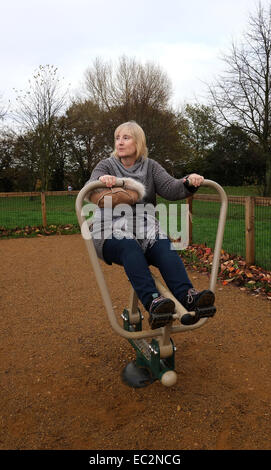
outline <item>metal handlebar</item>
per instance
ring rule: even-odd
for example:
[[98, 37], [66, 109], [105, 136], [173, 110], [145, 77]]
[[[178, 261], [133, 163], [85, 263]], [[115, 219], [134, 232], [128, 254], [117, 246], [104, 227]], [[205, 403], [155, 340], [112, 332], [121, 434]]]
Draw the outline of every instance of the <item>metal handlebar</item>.
[[[152, 330], [130, 332], [123, 329], [119, 324], [116, 317], [108, 289], [94, 245], [91, 237], [89, 231], [85, 216], [83, 212], [83, 203], [88, 193], [98, 188], [105, 188], [105, 184], [99, 181], [95, 181], [86, 184], [80, 191], [76, 199], [76, 212], [82, 235], [85, 241], [87, 249], [96, 278], [104, 303], [111, 326], [116, 333], [127, 339], [138, 339], [147, 338], [164, 335], [163, 327]], [[214, 188], [220, 194], [221, 205], [215, 246], [211, 273], [210, 280], [210, 290], [215, 291], [219, 265], [222, 244], [228, 204], [227, 195], [221, 186], [212, 180], [204, 180], [202, 186], [208, 186]], [[169, 326], [170, 333], [176, 333], [181, 331], [185, 331], [201, 327], [209, 318], [203, 318], [193, 325], [185, 325]], [[163, 285], [158, 280], [161, 294], [173, 298], [177, 306], [184, 314], [184, 309], [182, 306]], [[115, 187], [119, 187], [123, 186], [123, 180], [117, 177]]]
[[208, 186], [214, 188], [218, 193], [220, 197], [221, 204], [219, 220], [217, 230], [216, 240], [213, 259], [210, 280], [210, 291], [211, 289], [214, 293], [218, 274], [220, 257], [224, 233], [227, 211], [228, 203], [228, 199], [226, 194], [223, 188], [217, 183], [211, 180], [204, 180], [202, 186]]

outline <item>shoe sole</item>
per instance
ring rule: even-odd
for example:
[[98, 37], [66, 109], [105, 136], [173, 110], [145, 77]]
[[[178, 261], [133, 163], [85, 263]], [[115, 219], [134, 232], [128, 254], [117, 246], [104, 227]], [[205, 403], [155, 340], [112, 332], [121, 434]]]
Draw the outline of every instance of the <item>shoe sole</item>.
[[165, 301], [160, 303], [157, 307], [152, 313], [158, 314], [161, 313], [174, 313], [175, 309], [175, 302], [170, 299], [169, 299]]
[[172, 300], [168, 300], [156, 307], [158, 308], [150, 314], [149, 322], [151, 329], [154, 329], [165, 326], [170, 323], [171, 323], [172, 319], [172, 316], [175, 310], [175, 304]]

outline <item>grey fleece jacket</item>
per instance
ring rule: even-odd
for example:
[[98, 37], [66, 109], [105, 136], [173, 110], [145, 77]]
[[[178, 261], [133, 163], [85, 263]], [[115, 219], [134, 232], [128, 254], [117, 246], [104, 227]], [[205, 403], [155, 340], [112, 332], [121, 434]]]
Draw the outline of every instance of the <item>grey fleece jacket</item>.
[[[148, 158], [142, 162], [144, 169], [144, 177], [142, 181], [142, 172], [138, 168], [138, 160], [134, 166], [128, 169], [126, 168], [118, 162], [118, 167], [116, 171], [115, 158], [114, 156], [101, 160], [94, 169], [88, 182], [94, 181], [98, 180], [100, 176], [107, 175], [112, 175], [119, 178], [124, 177], [130, 177], [143, 183], [145, 187], [145, 197], [138, 203], [145, 204], [150, 203], [156, 206], [156, 194], [170, 201], [174, 201], [186, 198], [192, 195], [195, 188], [187, 189], [182, 180], [176, 179], [169, 174], [167, 172], [159, 163], [152, 159]], [[104, 238], [100, 239], [101, 240], [93, 238], [94, 245], [99, 258], [103, 259], [103, 250]]]

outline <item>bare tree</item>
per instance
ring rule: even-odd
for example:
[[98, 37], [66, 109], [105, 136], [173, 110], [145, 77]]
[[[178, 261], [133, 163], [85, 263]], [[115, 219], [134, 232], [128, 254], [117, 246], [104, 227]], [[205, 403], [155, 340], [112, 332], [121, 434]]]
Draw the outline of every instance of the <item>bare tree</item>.
[[107, 146], [113, 145], [113, 133], [117, 125], [128, 120], [134, 120], [142, 126], [146, 134], [149, 156], [165, 163], [180, 157], [178, 132], [175, 116], [170, 105], [170, 101], [172, 90], [171, 82], [166, 73], [157, 64], [150, 62], [143, 64], [132, 58], [121, 56], [116, 63], [106, 62], [99, 58], [95, 59], [92, 65], [85, 73], [85, 83], [89, 101], [97, 105], [100, 111], [104, 116], [102, 134], [107, 137]]
[[7, 113], [7, 109], [4, 105], [3, 102], [2, 95], [0, 95], [0, 121], [4, 119], [4, 118]]
[[24, 131], [35, 133], [35, 139], [38, 144], [37, 146], [36, 155], [42, 185], [42, 189], [47, 190], [52, 169], [54, 165], [55, 156], [54, 154], [55, 124], [58, 117], [66, 102], [67, 95], [67, 91], [62, 91], [61, 82], [58, 75], [58, 69], [51, 65], [41, 65], [35, 73], [32, 80], [29, 80], [29, 89], [25, 92], [17, 91], [17, 103], [18, 107], [14, 116], [16, 120], [22, 127]]
[[66, 100], [67, 92], [63, 92], [60, 83], [60, 79], [58, 76], [58, 69], [51, 65], [40, 65], [33, 75], [33, 79], [29, 81], [29, 87], [27, 91], [21, 91], [15, 90], [17, 94], [16, 100], [18, 105], [18, 108], [14, 114], [17, 122], [27, 129], [35, 130], [38, 126], [49, 125], [55, 117], [59, 115], [65, 104]]
[[88, 68], [85, 74], [85, 83], [89, 98], [101, 108], [108, 111], [115, 107], [123, 106], [128, 112], [132, 106], [140, 105], [146, 107], [151, 107], [162, 111], [168, 104], [171, 94], [171, 84], [167, 76], [158, 65], [149, 62], [143, 65], [132, 58], [121, 56], [116, 67], [109, 62], [103, 62], [100, 58], [96, 58], [93, 63], [92, 67]]
[[225, 71], [209, 89], [212, 100], [217, 110], [220, 123], [228, 125], [237, 125], [249, 135], [252, 140], [258, 144], [264, 156], [266, 164], [265, 189], [265, 195], [271, 195], [271, 5], [265, 10], [259, 2], [255, 15], [250, 15], [247, 32], [243, 35], [244, 39], [240, 45], [232, 44], [230, 53], [222, 58], [227, 66]]

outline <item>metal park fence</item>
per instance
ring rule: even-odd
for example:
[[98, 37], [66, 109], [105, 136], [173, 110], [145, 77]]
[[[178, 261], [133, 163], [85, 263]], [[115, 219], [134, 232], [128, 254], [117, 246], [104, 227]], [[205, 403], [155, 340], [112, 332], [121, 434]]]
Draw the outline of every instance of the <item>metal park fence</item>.
[[[228, 196], [229, 204], [226, 224], [223, 245], [223, 249], [230, 254], [243, 256], [248, 264], [255, 264], [271, 271], [271, 198], [234, 196]], [[75, 201], [78, 191], [49, 191], [51, 192], [0, 193], [0, 233], [5, 229], [23, 228], [27, 226], [33, 227], [71, 224], [77, 227], [78, 223], [75, 211]], [[214, 249], [216, 230], [220, 207], [219, 195], [211, 194], [196, 194], [183, 203], [188, 201], [192, 218], [192, 223], [190, 223], [189, 243], [202, 244]]]
[[[239, 255], [243, 257], [249, 265], [255, 264], [267, 270], [271, 270], [271, 198], [244, 196], [228, 196], [229, 204], [223, 242], [223, 249], [227, 252], [233, 255]], [[214, 248], [215, 242], [213, 235], [215, 233], [220, 209], [220, 203], [218, 195], [204, 194], [195, 194], [189, 203], [193, 221], [190, 225], [190, 242], [196, 243], [203, 243], [210, 248]]]
[[78, 224], [75, 209], [75, 201], [78, 191], [50, 191], [46, 192], [28, 192], [0, 193], [0, 227], [6, 229], [23, 228], [27, 226], [41, 226], [45, 227], [53, 225]]

